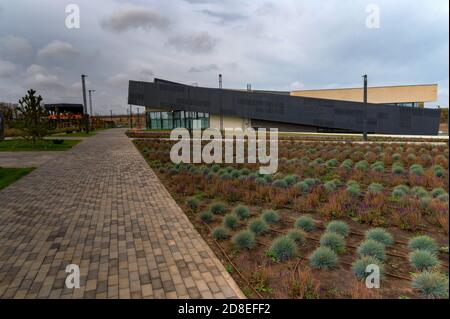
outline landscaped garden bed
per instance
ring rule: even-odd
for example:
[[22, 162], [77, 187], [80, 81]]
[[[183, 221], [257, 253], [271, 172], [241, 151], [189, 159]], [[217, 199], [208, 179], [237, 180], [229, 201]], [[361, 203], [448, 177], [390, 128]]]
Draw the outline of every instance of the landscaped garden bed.
[[[135, 139], [135, 144], [198, 230], [218, 256], [247, 296], [270, 298], [399, 298], [448, 297], [448, 144], [387, 144], [323, 143], [319, 141], [283, 140], [279, 143], [279, 169], [275, 175], [259, 175], [256, 164], [172, 164], [169, 154], [173, 141], [149, 139]], [[366, 289], [364, 267], [369, 264], [378, 264], [382, 273], [380, 289]]]

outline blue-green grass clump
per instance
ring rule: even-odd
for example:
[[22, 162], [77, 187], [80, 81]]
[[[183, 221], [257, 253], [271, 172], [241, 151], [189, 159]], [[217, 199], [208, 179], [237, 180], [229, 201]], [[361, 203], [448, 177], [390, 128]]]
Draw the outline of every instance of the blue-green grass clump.
[[250, 249], [254, 247], [255, 245], [255, 238], [254, 234], [250, 231], [246, 230], [243, 230], [234, 236], [232, 241], [235, 246], [239, 249], [241, 250], [246, 249]]
[[287, 188], [288, 186], [288, 185], [285, 180], [281, 179], [276, 179], [278, 180], [275, 180], [272, 184], [273, 187], [280, 188]]
[[199, 205], [199, 201], [196, 197], [192, 197], [188, 199], [186, 203], [189, 208], [194, 211], [197, 210], [197, 209]]
[[270, 210], [265, 210], [262, 215], [262, 219], [267, 223], [276, 223], [278, 222], [280, 218], [278, 213], [276, 211]]
[[259, 218], [254, 220], [250, 223], [249, 228], [251, 231], [257, 235], [260, 235], [266, 232], [267, 230], [267, 225], [265, 221], [263, 219]]
[[273, 256], [279, 261], [284, 261], [290, 259], [295, 256], [295, 255], [297, 251], [297, 246], [294, 240], [287, 236], [283, 236], [276, 239], [275, 239], [270, 248], [270, 251]]
[[223, 240], [229, 237], [227, 230], [223, 227], [220, 226], [215, 228], [212, 231], [212, 235], [214, 239], [219, 240]]
[[430, 252], [426, 250], [415, 250], [409, 254], [409, 259], [411, 266], [420, 271], [425, 270], [429, 270], [439, 265], [439, 261], [435, 254]]
[[238, 218], [233, 214], [229, 214], [225, 216], [223, 220], [223, 225], [231, 229], [236, 228], [238, 224]]
[[311, 267], [318, 269], [326, 270], [330, 270], [336, 267], [338, 262], [338, 257], [336, 253], [334, 251], [327, 247], [318, 247], [309, 257], [309, 259]]
[[427, 298], [432, 298], [436, 299], [447, 298], [449, 297], [449, 283], [448, 278], [444, 275], [438, 272], [434, 271], [425, 271], [416, 275], [413, 279], [411, 285], [413, 289], [418, 291]]
[[315, 227], [315, 222], [313, 218], [309, 216], [305, 215], [305, 216], [300, 217], [296, 220], [295, 225], [295, 227], [301, 229], [306, 232], [310, 232], [315, 230], [316, 226]]
[[366, 272], [368, 266], [371, 265], [376, 265], [379, 267], [380, 275], [382, 278], [384, 271], [384, 266], [382, 262], [381, 262], [377, 259], [371, 256], [363, 256], [357, 260], [353, 263], [352, 264], [352, 271], [358, 280], [364, 280], [372, 273], [370, 272]]
[[369, 239], [374, 240], [386, 246], [390, 246], [394, 243], [394, 239], [392, 235], [384, 229], [382, 228], [373, 228], [369, 230], [368, 230], [365, 235], [366, 239]]
[[365, 241], [358, 247], [357, 251], [360, 256], [371, 256], [383, 262], [386, 258], [385, 250], [385, 246], [383, 244], [373, 240], [370, 239]]
[[381, 184], [377, 183], [371, 183], [368, 187], [368, 191], [373, 194], [377, 194], [382, 192], [383, 190], [383, 186]]
[[410, 239], [408, 243], [408, 248], [411, 250], [424, 250], [429, 251], [429, 252], [434, 254], [438, 252], [439, 247], [434, 239], [428, 236], [424, 235], [420, 235]]
[[320, 245], [323, 247], [327, 247], [331, 249], [335, 252], [339, 254], [344, 252], [345, 250], [345, 241], [344, 237], [336, 233], [332, 232], [326, 232], [321, 236], [320, 241]]
[[210, 222], [212, 220], [214, 215], [209, 211], [204, 211], [200, 213], [200, 219], [205, 222]]
[[235, 207], [233, 211], [236, 216], [240, 219], [243, 220], [248, 218], [249, 216], [249, 210], [246, 206], [240, 205], [236, 207]]
[[350, 231], [348, 224], [342, 221], [332, 221], [327, 224], [326, 229], [327, 232], [333, 232], [338, 234], [344, 237], [346, 237], [349, 235]]
[[299, 229], [292, 229], [288, 231], [287, 236], [298, 244], [302, 244], [305, 242], [306, 238], [305, 232]]
[[214, 203], [210, 206], [210, 210], [213, 214], [217, 215], [218, 214], [224, 214], [226, 210], [226, 208], [224, 204], [219, 202], [215, 203]]

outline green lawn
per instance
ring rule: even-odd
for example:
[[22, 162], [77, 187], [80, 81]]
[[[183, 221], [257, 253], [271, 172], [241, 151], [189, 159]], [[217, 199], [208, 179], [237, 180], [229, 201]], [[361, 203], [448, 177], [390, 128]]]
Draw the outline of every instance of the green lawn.
[[69, 149], [80, 142], [80, 140], [63, 140], [61, 144], [57, 144], [53, 143], [53, 140], [39, 140], [34, 145], [31, 141], [23, 139], [14, 139], [12, 140], [8, 140], [0, 141], [0, 151], [61, 151]]
[[31, 172], [35, 168], [4, 168], [0, 167], [0, 190], [6, 187], [10, 184], [14, 182]]

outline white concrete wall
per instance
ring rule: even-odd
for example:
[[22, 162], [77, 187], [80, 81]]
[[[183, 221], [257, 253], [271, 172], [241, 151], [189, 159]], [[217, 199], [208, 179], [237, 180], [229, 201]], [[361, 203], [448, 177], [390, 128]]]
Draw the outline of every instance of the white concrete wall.
[[[230, 128], [240, 128], [245, 129], [251, 127], [251, 120], [238, 117], [224, 116], [223, 117], [223, 129]], [[211, 128], [220, 129], [220, 116], [218, 115], [210, 115], [210, 126]]]

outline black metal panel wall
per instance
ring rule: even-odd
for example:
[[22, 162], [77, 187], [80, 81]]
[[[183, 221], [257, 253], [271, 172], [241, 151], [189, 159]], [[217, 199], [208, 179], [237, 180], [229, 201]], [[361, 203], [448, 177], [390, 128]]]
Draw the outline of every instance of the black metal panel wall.
[[[155, 83], [147, 82], [129, 81], [128, 104], [183, 110], [203, 112], [263, 120], [328, 128], [342, 129], [361, 132], [363, 128], [363, 103], [291, 96], [279, 94], [196, 87], [160, 80]], [[370, 133], [416, 135], [437, 135], [439, 126], [440, 110], [434, 109], [415, 108], [369, 103], [367, 114], [367, 128]]]

